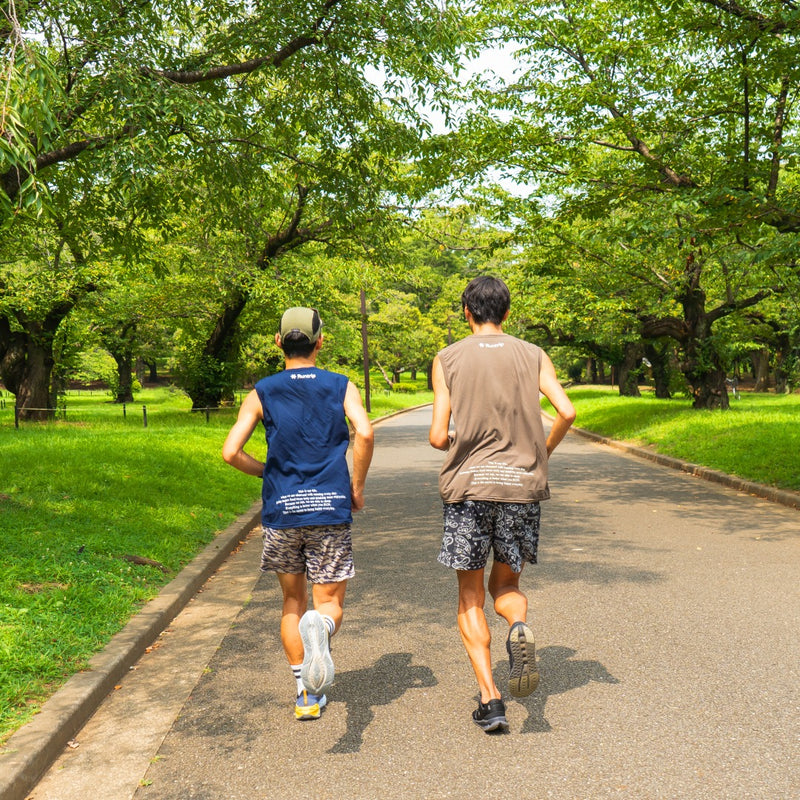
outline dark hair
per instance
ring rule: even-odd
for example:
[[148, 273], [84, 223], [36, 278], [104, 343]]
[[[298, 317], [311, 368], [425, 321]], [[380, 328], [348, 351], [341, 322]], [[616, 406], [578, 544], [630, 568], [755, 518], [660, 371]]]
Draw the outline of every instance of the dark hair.
[[313, 352], [317, 342], [311, 342], [306, 335], [297, 330], [292, 330], [281, 338], [281, 347], [284, 353], [287, 358], [308, 358]]
[[490, 276], [479, 276], [470, 281], [461, 296], [462, 309], [468, 308], [475, 322], [479, 324], [490, 323], [497, 325], [501, 324], [510, 307], [510, 293], [506, 284], [500, 279]]

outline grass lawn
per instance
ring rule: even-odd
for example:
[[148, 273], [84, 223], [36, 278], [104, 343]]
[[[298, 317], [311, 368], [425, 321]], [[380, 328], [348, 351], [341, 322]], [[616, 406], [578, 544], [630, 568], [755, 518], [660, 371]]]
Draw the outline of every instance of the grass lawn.
[[[76, 671], [86, 667], [87, 660], [215, 536], [258, 498], [258, 482], [226, 466], [220, 456], [221, 444], [236, 412], [230, 410], [209, 415], [189, 414], [190, 402], [183, 395], [166, 390], [142, 391], [136, 407], [128, 407], [126, 416], [101, 393], [67, 396], [67, 421], [14, 425], [13, 398], [0, 413], [0, 530], [0, 562], [4, 566], [0, 575], [0, 742], [31, 715], [38, 705]], [[148, 558], [164, 567], [134, 565], [125, 556]], [[148, 428], [143, 427], [142, 403], [148, 407]]]
[[739, 401], [732, 398], [730, 411], [702, 411], [692, 409], [690, 399], [658, 400], [649, 392], [644, 392], [641, 398], [620, 397], [616, 388], [575, 386], [568, 393], [577, 411], [576, 426], [616, 439], [652, 448], [663, 454], [703, 465], [744, 479], [800, 492], [800, 394], [785, 395], [742, 393]]

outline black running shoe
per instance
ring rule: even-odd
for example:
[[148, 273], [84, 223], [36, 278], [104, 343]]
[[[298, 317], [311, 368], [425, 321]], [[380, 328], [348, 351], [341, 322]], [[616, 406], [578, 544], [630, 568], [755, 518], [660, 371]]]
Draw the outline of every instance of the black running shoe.
[[490, 732], [498, 730], [503, 731], [508, 731], [509, 727], [505, 714], [505, 706], [502, 700], [498, 699], [493, 699], [485, 704], [480, 701], [478, 707], [472, 714], [474, 722], [486, 732]]
[[536, 666], [534, 637], [530, 628], [522, 622], [518, 622], [511, 626], [506, 645], [510, 663], [509, 682], [509, 689], [511, 696], [522, 697], [530, 695], [537, 688], [539, 681], [539, 676]]

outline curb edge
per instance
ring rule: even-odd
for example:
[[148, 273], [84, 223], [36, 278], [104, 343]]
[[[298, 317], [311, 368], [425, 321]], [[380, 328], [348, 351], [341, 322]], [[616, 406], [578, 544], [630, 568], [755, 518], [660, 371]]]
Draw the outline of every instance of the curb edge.
[[0, 799], [5, 800], [24, 800], [47, 770], [117, 684], [210, 577], [259, 523], [261, 504], [259, 500], [218, 535], [119, 631], [104, 648], [91, 658], [87, 669], [74, 675], [42, 705], [41, 709], [31, 720], [16, 731], [0, 750], [0, 764], [3, 769], [0, 778]]
[[[570, 430], [576, 434], [597, 443], [611, 447], [669, 468], [679, 470], [708, 481], [722, 485], [732, 489], [795, 509], [800, 509], [800, 493], [750, 481], [700, 465], [658, 453], [645, 448], [612, 439], [581, 428], [573, 426]], [[550, 415], [544, 414], [549, 419], [553, 419]]]

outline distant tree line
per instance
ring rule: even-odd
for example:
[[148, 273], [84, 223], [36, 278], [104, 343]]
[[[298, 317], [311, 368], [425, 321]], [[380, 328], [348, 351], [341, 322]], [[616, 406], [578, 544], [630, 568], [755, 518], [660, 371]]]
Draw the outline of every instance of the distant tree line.
[[[272, 336], [286, 304], [315, 304], [326, 322], [325, 363], [359, 376], [361, 357], [361, 290], [366, 294], [370, 360], [391, 385], [403, 370], [427, 371], [436, 349], [466, 333], [458, 298], [468, 278], [487, 271], [506, 277], [514, 295], [509, 330], [555, 349], [560, 368], [593, 382], [612, 375], [621, 392], [634, 395], [645, 375], [662, 398], [687, 391], [697, 408], [728, 408], [727, 378], [749, 362], [757, 390], [792, 391], [800, 381], [800, 193], [797, 114], [799, 16], [791, 3], [773, 0], [750, 4], [682, 0], [665, 4], [486, 0], [471, 4], [402, 0], [377, 6], [364, 0], [322, 0], [294, 5], [232, 1], [89, 4], [66, 0], [58, 4], [8, 3], [0, 17], [3, 97], [0, 118], [0, 377], [24, 418], [44, 418], [62, 389], [96, 351], [108, 355], [116, 400], [130, 400], [136, 364], [164, 364], [197, 408], [217, 406], [243, 383], [280, 366]], [[501, 74], [466, 66], [487, 49], [511, 66]]]

